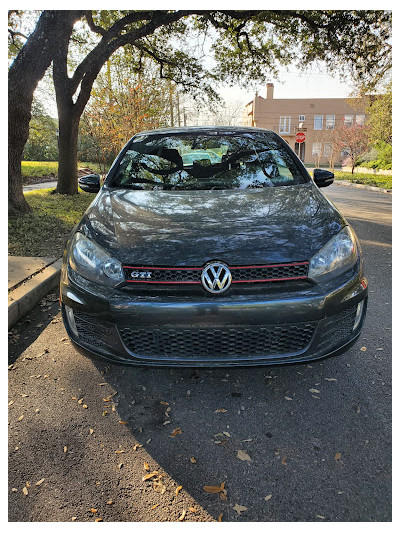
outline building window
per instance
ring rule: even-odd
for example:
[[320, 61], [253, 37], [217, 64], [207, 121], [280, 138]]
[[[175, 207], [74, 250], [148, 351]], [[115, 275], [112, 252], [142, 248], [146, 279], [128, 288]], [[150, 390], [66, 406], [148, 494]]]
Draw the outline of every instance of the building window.
[[324, 157], [329, 157], [332, 155], [333, 151], [333, 144], [330, 142], [326, 142], [328, 143], [324, 143]]
[[353, 115], [344, 115], [344, 126], [347, 127], [352, 127], [353, 123]]
[[314, 115], [314, 130], [322, 130], [323, 128], [323, 115]]
[[360, 114], [355, 116], [355, 124], [358, 126], [364, 126], [365, 120], [365, 116], [364, 114]]
[[279, 129], [279, 133], [282, 134], [290, 134], [291, 118], [290, 116], [281, 116], [280, 118]]
[[305, 122], [305, 115], [299, 115], [299, 120], [300, 124], [301, 122]]
[[329, 130], [334, 130], [335, 126], [335, 115], [326, 115], [326, 121], [325, 119], [326, 125], [326, 129]]
[[344, 158], [348, 157], [350, 154], [350, 149], [347, 147], [346, 147], [342, 149], [341, 153], [341, 157]]
[[312, 155], [313, 157], [317, 157], [317, 156], [321, 155], [321, 142], [313, 142], [312, 145]]

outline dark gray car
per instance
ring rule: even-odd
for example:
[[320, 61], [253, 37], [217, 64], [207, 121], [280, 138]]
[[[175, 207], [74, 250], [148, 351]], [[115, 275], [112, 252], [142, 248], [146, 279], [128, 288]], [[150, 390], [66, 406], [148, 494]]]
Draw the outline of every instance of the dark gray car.
[[134, 364], [192, 366], [254, 365], [301, 362], [341, 353], [352, 345], [360, 333], [367, 307], [367, 281], [364, 274], [361, 248], [351, 227], [318, 188], [333, 183], [333, 173], [321, 170], [314, 171], [314, 181], [287, 144], [274, 132], [253, 128], [215, 128], [156, 129], [135, 135], [115, 160], [102, 187], [97, 175], [82, 177], [79, 184], [84, 191], [99, 192], [67, 242], [61, 278], [61, 299], [65, 327], [72, 340], [84, 349], [112, 360]]

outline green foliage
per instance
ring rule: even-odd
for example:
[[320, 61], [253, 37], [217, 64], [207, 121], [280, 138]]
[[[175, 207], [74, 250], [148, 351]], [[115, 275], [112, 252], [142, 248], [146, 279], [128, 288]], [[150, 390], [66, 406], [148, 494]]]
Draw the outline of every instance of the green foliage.
[[374, 101], [368, 111], [369, 116], [368, 121], [368, 125], [370, 129], [370, 138], [372, 142], [377, 143], [382, 141], [387, 144], [392, 144], [392, 84], [391, 82], [386, 85], [384, 93], [376, 96]]
[[13, 255], [60, 257], [70, 233], [94, 198], [94, 194], [82, 193], [72, 196], [51, 194], [51, 189], [44, 189], [26, 193], [25, 197], [32, 209], [31, 213], [22, 215], [17, 218], [10, 218], [8, 227], [9, 243], [9, 253]]
[[23, 155], [23, 159], [29, 161], [52, 161], [57, 160], [58, 156], [57, 129], [58, 125], [57, 120], [52, 118], [46, 113], [43, 105], [35, 99], [32, 108], [32, 118], [29, 125], [29, 137], [24, 149]]
[[383, 141], [377, 141], [371, 148], [368, 153], [361, 158], [357, 162], [357, 166], [363, 166], [361, 167], [380, 169], [388, 170], [392, 169], [392, 145], [387, 143]]
[[337, 171], [335, 171], [335, 180], [346, 180], [351, 182], [356, 183], [378, 187], [388, 189], [392, 189], [392, 176], [380, 175], [357, 173], [354, 174]]

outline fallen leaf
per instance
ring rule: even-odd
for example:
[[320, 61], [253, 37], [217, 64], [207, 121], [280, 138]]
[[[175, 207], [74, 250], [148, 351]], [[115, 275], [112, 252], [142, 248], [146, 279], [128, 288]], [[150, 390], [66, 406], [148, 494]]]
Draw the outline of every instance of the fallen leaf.
[[341, 458], [341, 452], [337, 452], [334, 457], [334, 460], [338, 462]]
[[40, 486], [45, 480], [45, 478], [43, 478], [34, 484], [36, 485], [34, 486]]
[[91, 436], [94, 432], [95, 431], [91, 428], [89, 428], [89, 433]]
[[98, 518], [97, 519], [96, 517], [95, 522], [101, 522], [104, 520], [100, 517]]
[[125, 425], [129, 423], [126, 421], [121, 421], [120, 419], [119, 424], [124, 424]]
[[218, 518], [218, 522], [222, 522], [223, 513], [221, 513]]
[[169, 404], [169, 403], [164, 401], [160, 401], [160, 404], [163, 405], [168, 406]]
[[320, 515], [316, 515], [316, 518], [323, 520], [327, 517]]
[[104, 386], [108, 384], [105, 382], [97, 384], [100, 386]]
[[123, 467], [123, 463], [119, 463], [121, 464], [118, 464], [118, 469], [121, 469]]
[[89, 509], [89, 513], [90, 512], [94, 514], [97, 513], [98, 510], [96, 508], [93, 508]]
[[237, 458], [243, 461], [251, 461], [251, 459], [249, 455], [243, 450], [238, 450], [237, 454]]
[[186, 515], [186, 510], [183, 510], [183, 511], [178, 520], [181, 521], [183, 521]]
[[281, 462], [282, 465], [287, 466], [286, 457], [284, 457], [286, 456], [282, 457]]
[[224, 488], [220, 486], [204, 486], [203, 489], [205, 492], [210, 493], [220, 493]]
[[155, 508], [161, 504], [158, 503], [154, 505], [151, 507], [151, 510], [155, 509]]
[[195, 457], [191, 456], [193, 457], [190, 457], [191, 464], [192, 463], [194, 464], [197, 463], [197, 459], [196, 461]]
[[67, 445], [66, 447], [65, 445], [63, 449], [64, 453], [67, 453], [68, 449]]
[[192, 513], [196, 513], [198, 510], [192, 507], [189, 507], [189, 511], [194, 512]]
[[333, 378], [325, 378], [323, 379], [329, 382], [333, 382], [338, 380], [337, 379]]
[[182, 432], [180, 428], [175, 428], [169, 436], [173, 438], [174, 437], [179, 434], [182, 434]]
[[143, 475], [142, 481], [146, 481], [156, 476], [157, 474], [158, 476], [158, 471], [154, 471], [150, 473], [145, 475], [144, 477]]
[[360, 351], [364, 351], [363, 352], [367, 350], [367, 348], [366, 347], [362, 347], [361, 346]]
[[82, 398], [78, 400], [78, 404], [82, 404], [84, 400], [84, 398]]
[[236, 503], [234, 507], [233, 508], [240, 516], [242, 512], [247, 511], [247, 507], [243, 506], [240, 505]]
[[182, 491], [183, 486], [181, 485], [177, 487], [175, 491], [176, 497], [180, 491], [181, 489]]
[[150, 469], [150, 467], [148, 463], [146, 462], [144, 462], [144, 469], [147, 471], [151, 470]]
[[227, 501], [227, 492], [228, 491], [224, 490], [219, 493], [219, 495], [221, 500], [223, 501]]
[[125, 450], [118, 450], [114, 452], [117, 454], [125, 453]]
[[270, 495], [268, 495], [263, 499], [267, 502], [272, 498], [272, 494], [268, 494]]
[[24, 415], [21, 415], [18, 419], [18, 421], [22, 421], [22, 420], [24, 417]]
[[171, 423], [171, 421], [169, 420], [167, 420], [163, 422], [163, 425], [166, 425]]
[[12, 488], [11, 491], [14, 492], [18, 492], [18, 489], [16, 488]]
[[294, 400], [293, 399], [293, 398], [286, 396], [284, 396], [284, 399], [290, 401]]
[[143, 446], [142, 444], [138, 444], [138, 443], [134, 445], [133, 448], [134, 451], [137, 451], [137, 449], [143, 447]]
[[76, 521], [77, 519], [76, 515], [75, 517], [74, 515], [71, 519], [71, 521]]
[[311, 388], [313, 389], [309, 389], [309, 392], [317, 394], [321, 393], [320, 392], [319, 390], [315, 389]]
[[8, 406], [11, 406], [14, 402], [14, 400], [11, 400], [8, 404]]
[[223, 434], [228, 437], [231, 437], [230, 433], [226, 431], [223, 431]]
[[83, 404], [83, 408], [86, 409], [88, 409], [88, 406], [85, 404]]
[[26, 486], [25, 485], [22, 489], [23, 494], [26, 496], [28, 495], [28, 490]]
[[115, 502], [112, 500], [108, 500], [107, 503], [107, 505], [111, 505]]
[[217, 413], [223, 413], [227, 412], [227, 409], [221, 408], [219, 409], [218, 409], [214, 412]]

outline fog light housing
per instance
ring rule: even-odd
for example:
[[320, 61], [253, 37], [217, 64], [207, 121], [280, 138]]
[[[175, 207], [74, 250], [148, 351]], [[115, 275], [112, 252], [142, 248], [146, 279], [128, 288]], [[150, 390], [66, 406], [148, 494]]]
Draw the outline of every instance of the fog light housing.
[[353, 332], [359, 325], [361, 320], [364, 304], [364, 300], [358, 303], [355, 319], [353, 328]]
[[72, 308], [70, 308], [70, 307], [66, 305], [64, 306], [68, 323], [69, 326], [73, 334], [77, 337], [79, 337], [79, 334], [76, 325]]

